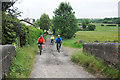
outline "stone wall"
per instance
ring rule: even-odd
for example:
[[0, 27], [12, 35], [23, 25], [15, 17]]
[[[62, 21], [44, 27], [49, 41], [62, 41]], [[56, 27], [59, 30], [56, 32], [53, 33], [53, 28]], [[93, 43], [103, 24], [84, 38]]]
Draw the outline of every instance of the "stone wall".
[[9, 67], [10, 69], [12, 59], [15, 55], [15, 47], [11, 45], [0, 45], [0, 79], [4, 77], [5, 74], [9, 72]]
[[2, 2], [0, 0], [0, 46], [2, 43]]
[[113, 65], [115, 64], [116, 65], [119, 67], [120, 67], [120, 42], [119, 44], [117, 43], [85, 43], [83, 46], [83, 51], [92, 55], [94, 55], [98, 58], [105, 62], [106, 63]]

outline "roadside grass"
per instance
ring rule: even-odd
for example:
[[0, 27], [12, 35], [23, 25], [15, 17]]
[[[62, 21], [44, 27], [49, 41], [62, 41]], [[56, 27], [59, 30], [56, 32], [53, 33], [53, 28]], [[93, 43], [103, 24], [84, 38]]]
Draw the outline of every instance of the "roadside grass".
[[78, 41], [70, 40], [64, 40], [63, 42], [63, 46], [68, 46], [72, 48], [82, 48], [83, 44], [84, 43], [78, 43]]
[[37, 46], [38, 45], [34, 44], [31, 46], [27, 46], [20, 48], [16, 48], [16, 56], [17, 57], [13, 58], [11, 68], [10, 66], [10, 71], [8, 75], [7, 74], [7, 78], [28, 78], [28, 76], [29, 76], [31, 72], [34, 59], [36, 55], [38, 48], [37, 50]]
[[71, 57], [71, 61], [73, 61], [73, 62], [78, 64], [79, 65], [80, 65], [84, 67], [89, 71], [87, 72], [90, 72], [94, 74], [98, 74], [100, 77], [100, 73], [101, 74], [107, 78], [120, 78], [120, 71], [117, 69], [115, 69], [109, 66], [105, 65], [102, 61], [97, 59], [97, 58], [94, 57], [96, 56], [85, 54], [87, 53], [82, 52], [82, 50], [78, 52], [75, 52]]

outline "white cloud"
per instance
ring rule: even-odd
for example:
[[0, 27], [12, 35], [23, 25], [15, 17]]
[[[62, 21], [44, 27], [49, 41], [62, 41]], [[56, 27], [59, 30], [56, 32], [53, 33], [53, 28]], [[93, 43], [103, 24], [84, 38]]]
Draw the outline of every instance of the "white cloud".
[[51, 19], [54, 14], [53, 15], [53, 11], [56, 9], [54, 8], [58, 8], [58, 7], [61, 2], [70, 2], [71, 6], [72, 6], [74, 11], [75, 11], [75, 14], [77, 18], [85, 18], [83, 17], [90, 18], [97, 18], [102, 17], [100, 18], [107, 17], [117, 17], [118, 13], [118, 1], [120, 0], [22, 0], [20, 4], [17, 3], [15, 6], [17, 6], [22, 13], [23, 11], [22, 18], [28, 17], [38, 19], [36, 18], [40, 18], [40, 17], [43, 13], [47, 13], [50, 17]]

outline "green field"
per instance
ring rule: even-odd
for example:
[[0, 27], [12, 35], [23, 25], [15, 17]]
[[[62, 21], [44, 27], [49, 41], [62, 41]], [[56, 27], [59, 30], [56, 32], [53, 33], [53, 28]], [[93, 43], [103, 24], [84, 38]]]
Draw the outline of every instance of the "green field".
[[82, 46], [80, 45], [76, 45], [75, 43], [79, 41], [80, 40], [84, 41], [85, 42], [92, 42], [96, 41], [96, 40], [101, 42], [108, 41], [118, 41], [118, 26], [101, 26], [101, 23], [95, 23], [93, 24], [97, 26], [96, 27], [95, 31], [78, 31], [76, 34], [75, 38], [70, 39], [68, 40], [64, 40], [63, 43], [64, 46], [69, 46], [73, 48], [79, 48]]
[[78, 31], [76, 34], [75, 40], [78, 40], [89, 41], [89, 42], [98, 40], [99, 41], [112, 41], [117, 40], [118, 42], [118, 27], [116, 26], [117, 27], [112, 26], [114, 27], [110, 26], [100, 26], [100, 24], [96, 24], [95, 23], [96, 27], [95, 31]]

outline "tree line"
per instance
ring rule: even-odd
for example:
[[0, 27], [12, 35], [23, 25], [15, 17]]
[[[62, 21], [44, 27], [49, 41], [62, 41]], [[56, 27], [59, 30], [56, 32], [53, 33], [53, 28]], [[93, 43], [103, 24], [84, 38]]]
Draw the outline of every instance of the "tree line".
[[82, 23], [83, 20], [87, 20], [91, 23], [99, 23], [112, 24], [119, 24], [120, 22], [118, 17], [113, 17], [115, 18], [107, 18], [101, 19], [97, 18], [93, 19], [77, 19], [79, 23]]

